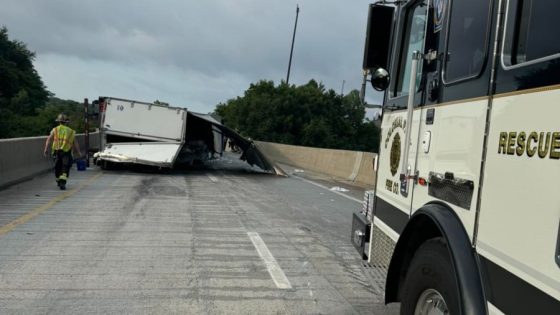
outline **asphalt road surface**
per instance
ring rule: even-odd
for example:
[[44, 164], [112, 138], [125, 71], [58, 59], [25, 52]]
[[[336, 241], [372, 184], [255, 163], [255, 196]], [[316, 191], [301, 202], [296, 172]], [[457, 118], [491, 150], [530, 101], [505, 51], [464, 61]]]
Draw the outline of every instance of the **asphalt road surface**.
[[0, 191], [0, 314], [343, 314], [395, 314], [396, 308], [383, 306], [382, 286], [372, 280], [349, 239], [352, 212], [360, 207], [361, 191], [332, 192], [324, 181], [319, 185], [298, 176], [281, 177], [260, 173], [230, 160], [211, 163], [211, 168], [170, 172], [163, 174], [122, 170], [104, 171], [93, 167], [84, 172], [72, 171], [66, 192], [58, 190], [51, 173]]

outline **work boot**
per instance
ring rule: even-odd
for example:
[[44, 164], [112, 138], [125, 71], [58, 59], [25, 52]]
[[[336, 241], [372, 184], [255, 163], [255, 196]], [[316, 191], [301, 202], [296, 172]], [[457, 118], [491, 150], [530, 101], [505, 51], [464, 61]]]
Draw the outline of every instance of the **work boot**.
[[58, 185], [61, 190], [65, 190], [66, 189], [66, 185], [67, 177], [65, 173], [63, 173], [63, 174], [59, 176], [58, 181]]

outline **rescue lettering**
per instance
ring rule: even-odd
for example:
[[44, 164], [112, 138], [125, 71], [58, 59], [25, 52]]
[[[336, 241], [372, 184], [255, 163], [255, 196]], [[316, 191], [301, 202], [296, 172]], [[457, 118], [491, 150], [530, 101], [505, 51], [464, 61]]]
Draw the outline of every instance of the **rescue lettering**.
[[533, 131], [529, 133], [523, 131], [519, 132], [501, 132], [499, 136], [498, 147], [498, 154], [522, 156], [526, 154], [528, 157], [532, 157], [536, 155], [540, 158], [560, 159], [560, 132], [539, 132]]

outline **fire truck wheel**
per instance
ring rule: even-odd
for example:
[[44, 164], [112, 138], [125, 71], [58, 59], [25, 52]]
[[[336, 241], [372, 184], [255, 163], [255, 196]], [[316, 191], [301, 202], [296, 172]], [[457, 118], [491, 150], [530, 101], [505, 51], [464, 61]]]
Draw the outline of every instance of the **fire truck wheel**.
[[420, 314], [459, 314], [459, 299], [456, 281], [447, 248], [442, 238], [434, 238], [423, 243], [416, 252], [412, 260], [405, 279], [401, 293], [401, 315]]

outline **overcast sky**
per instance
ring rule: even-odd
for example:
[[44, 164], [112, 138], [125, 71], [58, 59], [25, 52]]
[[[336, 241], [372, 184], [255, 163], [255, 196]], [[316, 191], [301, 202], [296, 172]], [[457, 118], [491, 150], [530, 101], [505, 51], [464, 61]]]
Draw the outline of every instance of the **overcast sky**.
[[[60, 98], [81, 101], [85, 98], [94, 99], [100, 96], [110, 96], [151, 102], [158, 100], [204, 113], [212, 111], [216, 104], [241, 95], [252, 83], [263, 79], [272, 80], [277, 84], [286, 77], [297, 3], [300, 7], [300, 11], [290, 78], [290, 83], [299, 85], [314, 79], [339, 93], [345, 80], [344, 92], [360, 88], [362, 59], [368, 0], [167, 0], [152, 1], [144, 0], [0, 0], [0, 24], [8, 27], [9, 37], [25, 42], [29, 49], [36, 52], [35, 66], [49, 90]], [[368, 86], [368, 93], [372, 95], [372, 89]]]

